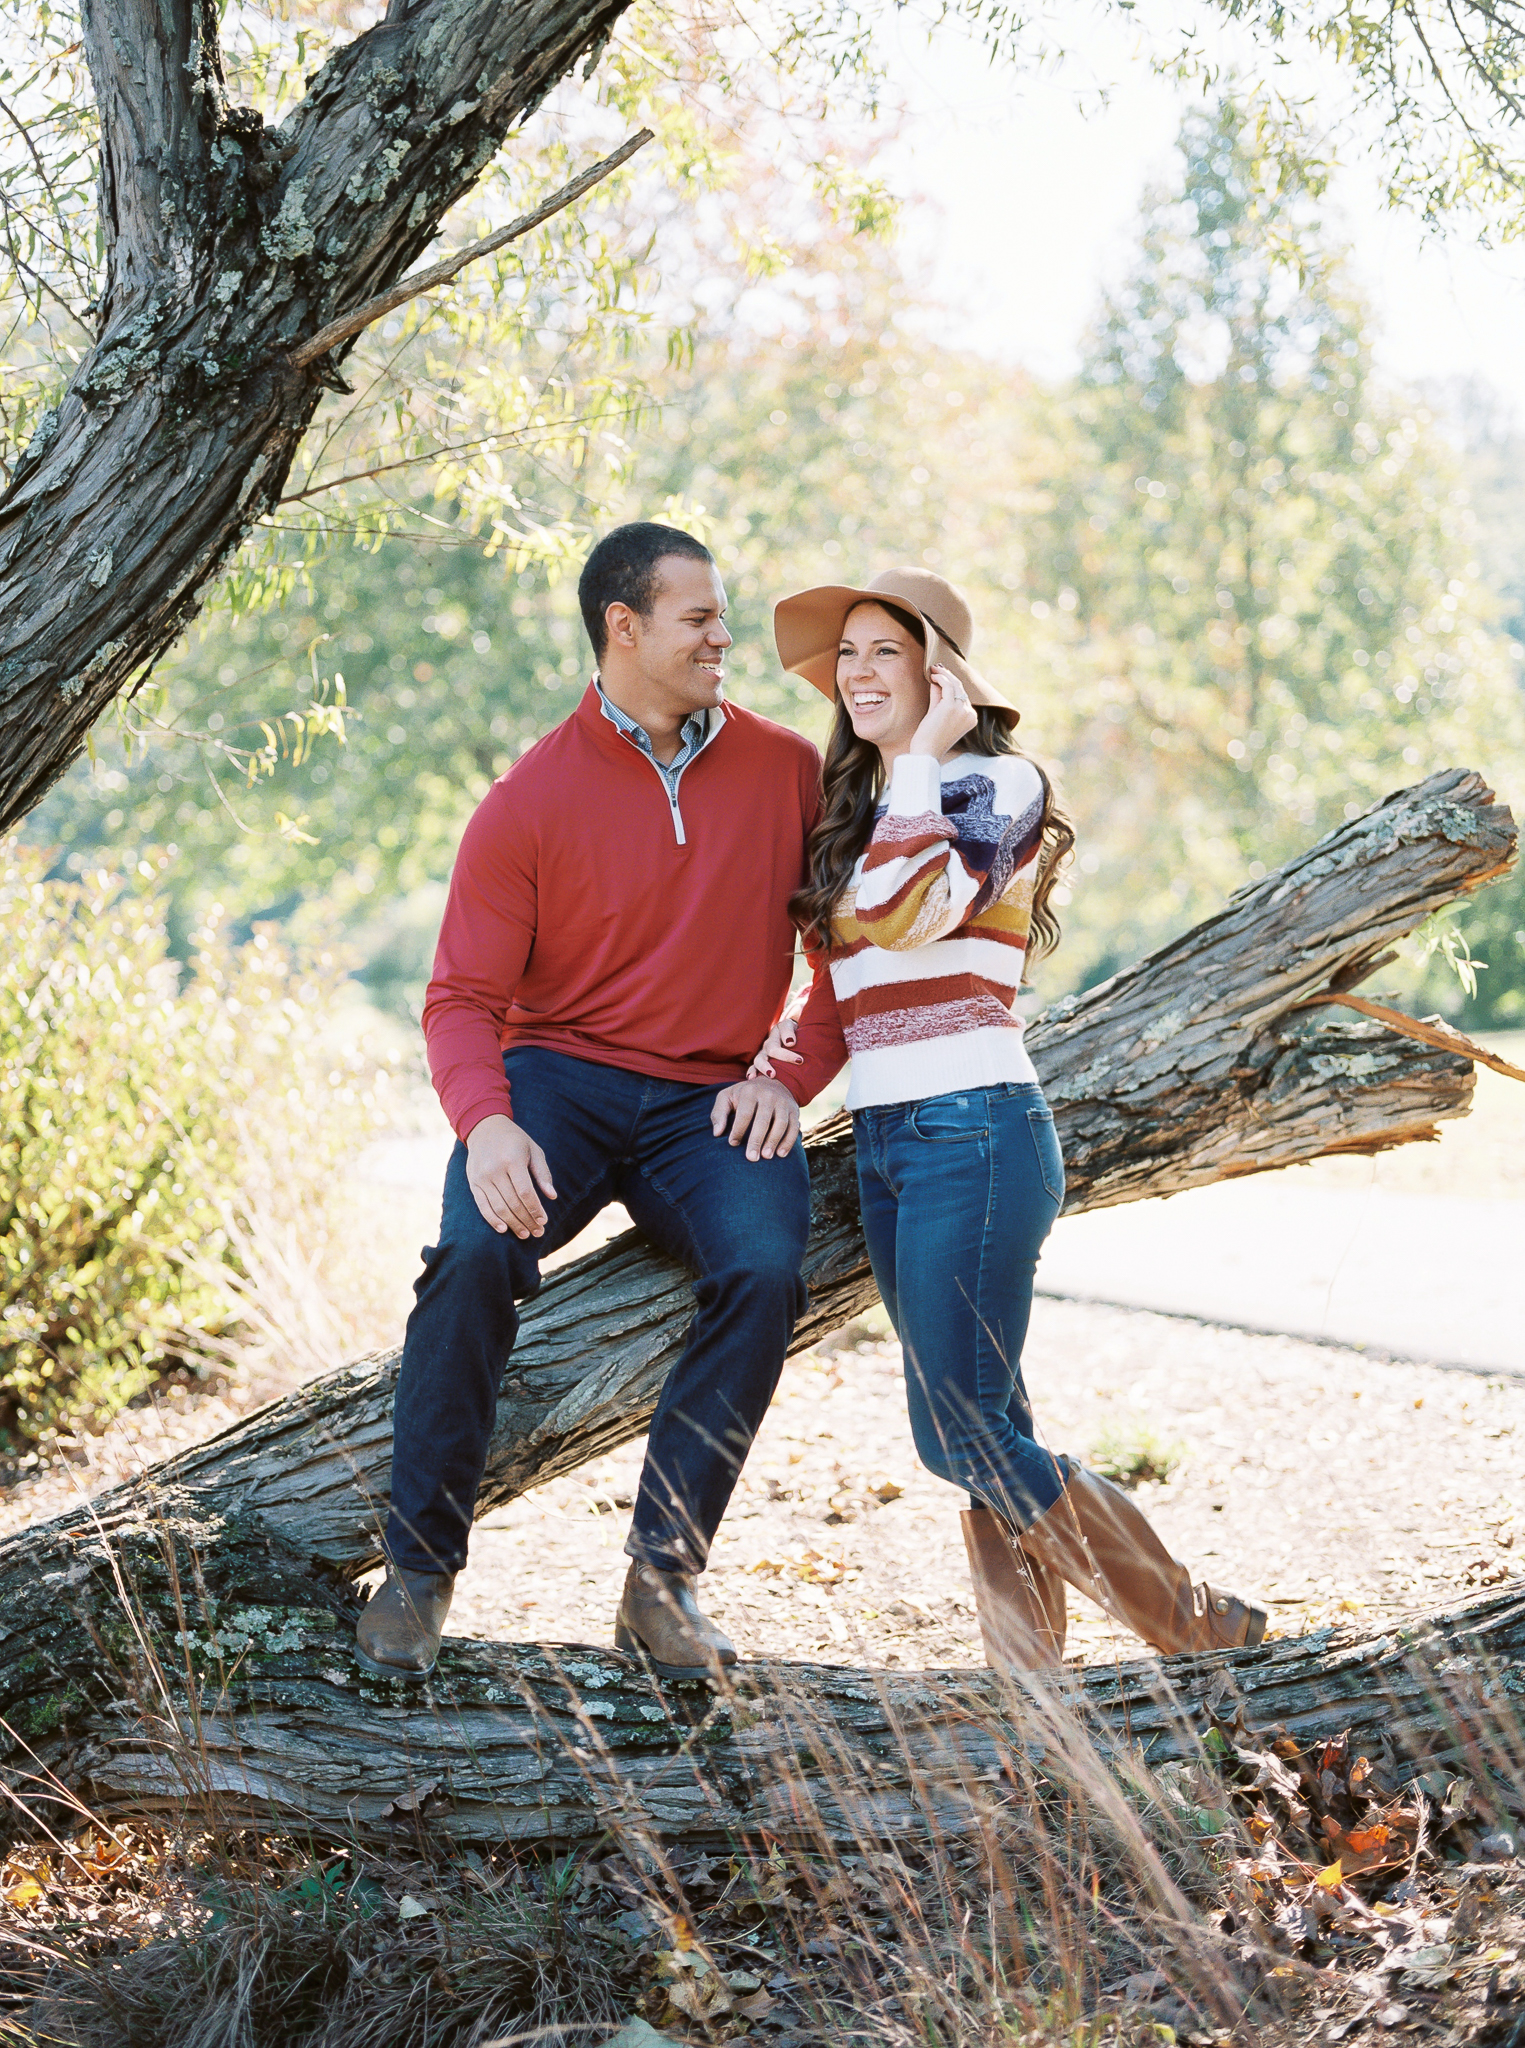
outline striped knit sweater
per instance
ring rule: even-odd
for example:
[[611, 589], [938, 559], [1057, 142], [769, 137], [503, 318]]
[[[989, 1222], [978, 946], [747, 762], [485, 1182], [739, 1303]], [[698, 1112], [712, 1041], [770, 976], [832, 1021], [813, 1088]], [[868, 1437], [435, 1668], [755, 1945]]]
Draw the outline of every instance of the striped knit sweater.
[[1036, 767], [1023, 757], [957, 754], [940, 763], [931, 756], [901, 756], [893, 765], [887, 799], [833, 917], [832, 940], [800, 1019], [797, 1047], [804, 1064], [777, 1070], [802, 1103], [810, 1100], [851, 1055], [848, 1109], [913, 1100], [960, 1089], [1036, 1080], [1012, 1005], [1022, 980], [1041, 841], [1044, 787]]

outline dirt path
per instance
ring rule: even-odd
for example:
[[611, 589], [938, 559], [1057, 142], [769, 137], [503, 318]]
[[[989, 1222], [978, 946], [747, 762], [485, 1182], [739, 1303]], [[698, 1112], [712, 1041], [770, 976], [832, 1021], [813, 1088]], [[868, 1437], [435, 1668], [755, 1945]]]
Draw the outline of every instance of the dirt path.
[[[1379, 1621], [1501, 1579], [1525, 1563], [1525, 1383], [1367, 1358], [1353, 1350], [1088, 1304], [1040, 1299], [1028, 1348], [1028, 1377], [1039, 1422], [1052, 1446], [1088, 1456], [1108, 1441], [1123, 1458], [1174, 1451], [1179, 1461], [1166, 1483], [1142, 1485], [1136, 1494], [1177, 1552], [1217, 1583], [1264, 1597], [1277, 1629], [1292, 1633], [1344, 1614]], [[745, 1653], [910, 1667], [980, 1660], [958, 1520], [962, 1497], [917, 1464], [906, 1418], [898, 1348], [869, 1322], [790, 1364], [717, 1543], [704, 1597]], [[625, 1565], [622, 1548], [643, 1447], [640, 1442], [485, 1518], [452, 1614], [452, 1632], [510, 1639], [607, 1641]], [[72, 1457], [11, 1487], [0, 1502], [0, 1530], [14, 1529], [221, 1427], [254, 1403], [252, 1393], [230, 1388], [217, 1395], [173, 1393], [77, 1446]], [[1135, 1648], [1079, 1597], [1072, 1601], [1071, 1652], [1092, 1659]]]
[[[1181, 1461], [1166, 1484], [1141, 1486], [1137, 1495], [1177, 1552], [1218, 1583], [1258, 1594], [1272, 1604], [1273, 1628], [1294, 1633], [1340, 1615], [1378, 1619], [1447, 1600], [1525, 1563], [1525, 1386], [1431, 1368], [1373, 1362], [1352, 1351], [1222, 1329], [1150, 1313], [1047, 1300], [1038, 1304], [1027, 1357], [1036, 1412], [1051, 1444], [1086, 1455], [1110, 1436], [1121, 1450], [1178, 1445]], [[706, 1584], [706, 1602], [747, 1653], [905, 1666], [980, 1660], [958, 1520], [962, 1497], [918, 1467], [906, 1419], [898, 1347], [866, 1334], [791, 1364], [723, 1527]], [[478, 1530], [451, 1624], [467, 1634], [605, 1641], [625, 1566], [622, 1548], [642, 1447], [637, 1445], [488, 1517]], [[1093, 1606], [1073, 1598], [1071, 1651], [1091, 1659], [1130, 1649]]]

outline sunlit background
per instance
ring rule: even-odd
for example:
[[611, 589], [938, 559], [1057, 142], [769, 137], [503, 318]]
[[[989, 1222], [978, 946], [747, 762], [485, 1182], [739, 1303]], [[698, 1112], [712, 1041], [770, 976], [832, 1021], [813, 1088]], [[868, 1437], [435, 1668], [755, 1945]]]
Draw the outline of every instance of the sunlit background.
[[[1059, 896], [1066, 941], [1039, 973], [1034, 1005], [1107, 976], [1396, 787], [1453, 764], [1479, 768], [1518, 809], [1525, 800], [1525, 360], [1518, 347], [1525, 258], [1465, 205], [1427, 225], [1422, 197], [1387, 203], [1414, 166], [1332, 63], [1189, 14], [1069, 11], [1012, 62], [956, 23], [887, 13], [864, 48], [779, 51], [770, 14], [717, 33], [696, 14], [632, 10], [591, 83], [564, 86], [508, 147], [441, 240], [468, 242], [647, 121], [658, 143], [572, 212], [363, 336], [301, 449], [282, 503], [249, 540], [184, 642], [97, 728], [91, 750], [25, 822], [9, 875], [8, 1124], [33, 1131], [7, 1169], [34, 1190], [29, 1238], [0, 1276], [19, 1350], [0, 1425], [33, 1434], [67, 1409], [80, 1365], [125, 1399], [159, 1360], [221, 1343], [226, 1291], [268, 1355], [300, 1373], [397, 1334], [449, 1138], [423, 1080], [418, 1015], [456, 841], [484, 790], [579, 699], [590, 669], [572, 590], [591, 535], [626, 517], [676, 520], [709, 540], [732, 593], [732, 696], [821, 738], [825, 706], [775, 662], [770, 606], [786, 590], [916, 560], [965, 585], [977, 620], [974, 660], [1023, 705], [1022, 739], [1054, 771], [1079, 839]], [[43, 26], [5, 84], [41, 153], [0, 155], [8, 204], [51, 207], [48, 291], [15, 272], [0, 366], [0, 458], [12, 462], [89, 337], [92, 118], [64, 29]], [[1399, 1001], [1489, 1033], [1525, 1026], [1525, 888], [1516, 876], [1422, 931], [1380, 981]], [[370, 18], [351, 0], [274, 0], [225, 15], [231, 87], [277, 120], [330, 39]], [[1342, 1322], [1319, 1248], [1341, 1232], [1305, 1202], [1282, 1249], [1265, 1215], [1221, 1226], [1307, 1279], [1296, 1328], [1391, 1342], [1423, 1321], [1383, 1265]], [[1288, 1284], [1240, 1274], [1208, 1298], [1154, 1244], [1091, 1243], [1080, 1218], [1050, 1248], [1056, 1285], [1137, 1268], [1150, 1305], [1287, 1320]], [[1456, 1194], [1517, 1192], [1478, 1124], [1480, 1152], [1435, 1182], [1451, 1207], [1387, 1229], [1470, 1253], [1513, 1222], [1457, 1221]], [[35, 1127], [31, 963], [48, 979], [54, 1109]], [[1465, 1342], [1488, 1364], [1514, 1341], [1499, 1303]], [[105, 1268], [88, 1262], [105, 1211], [128, 1218]], [[212, 1019], [225, 1052], [209, 1081], [193, 1056]], [[96, 1146], [74, 1138], [79, 1101], [97, 1106]], [[1436, 1304], [1421, 1350], [1450, 1340]], [[1491, 1301], [1482, 1271], [1455, 1294]]]
[[[341, 928], [369, 1000], [399, 1020], [416, 1016], [453, 845], [488, 781], [575, 702], [589, 668], [569, 589], [589, 531], [630, 515], [684, 520], [714, 544], [734, 597], [736, 698], [818, 733], [819, 704], [777, 672], [768, 631], [771, 600], [800, 582], [920, 559], [967, 585], [976, 605], [979, 661], [1024, 703], [1024, 737], [1057, 770], [1080, 833], [1063, 950], [1043, 978], [1044, 997], [1110, 972], [1389, 788], [1460, 760], [1518, 788], [1525, 564], [1519, 251], [1481, 248], [1466, 221], [1441, 233], [1383, 204], [1381, 139], [1351, 121], [1338, 77], [1301, 58], [1278, 83], [1298, 110], [1304, 183], [1256, 142], [1254, 96], [1231, 67], [1254, 54], [1216, 28], [1217, 89], [1164, 76], [1146, 60], [1171, 46], [1157, 22], [1149, 44], [1116, 12], [1075, 18], [1062, 61], [1013, 70], [954, 28], [933, 37], [892, 16], [880, 119], [844, 105], [835, 160], [852, 192], [881, 177], [897, 211], [801, 192], [797, 165], [766, 158], [776, 107], [744, 112], [736, 135], [750, 174], [684, 204], [666, 191], [646, 247], [633, 242], [651, 186], [636, 185], [598, 225], [646, 322], [614, 350], [584, 273], [569, 279], [589, 344], [579, 360], [553, 286], [509, 276], [504, 331], [417, 315], [358, 358], [366, 461], [354, 460], [356, 408], [337, 403], [309, 444], [290, 517], [272, 519], [238, 588], [159, 672], [129, 759], [114, 724], [24, 828], [63, 874], [152, 855], [177, 950], [213, 901], [242, 936], [260, 921]], [[1525, 897], [1507, 885], [1460, 918], [1463, 947], [1486, 964], [1471, 987], [1431, 952], [1425, 998], [1474, 1025], [1525, 1015]], [[395, 460], [391, 473], [336, 490], [326, 480]], [[256, 750], [252, 786], [216, 743]], [[397, 338], [411, 354], [406, 402], [395, 401]], [[575, 147], [580, 108], [546, 118]]]

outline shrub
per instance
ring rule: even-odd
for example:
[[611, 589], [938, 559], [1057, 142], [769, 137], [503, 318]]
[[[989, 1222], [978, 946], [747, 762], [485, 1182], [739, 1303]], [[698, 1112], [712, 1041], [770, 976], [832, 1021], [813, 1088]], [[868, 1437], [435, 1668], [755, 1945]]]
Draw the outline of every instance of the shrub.
[[1149, 1422], [1136, 1416], [1123, 1415], [1107, 1423], [1093, 1444], [1089, 1461], [1096, 1471], [1127, 1489], [1150, 1483], [1165, 1483], [1181, 1462], [1186, 1447], [1170, 1439]]
[[362, 1141], [376, 1121], [379, 1075], [359, 1045], [334, 1050], [326, 1021], [342, 972], [332, 953], [291, 954], [267, 930], [233, 948], [211, 922], [193, 935], [194, 959], [184, 971], [172, 957], [155, 868], [145, 860], [132, 879], [99, 870], [75, 882], [45, 880], [45, 859], [30, 848], [0, 847], [0, 1225], [0, 1443], [7, 1448], [113, 1414], [170, 1365], [200, 1359], [236, 1311], [216, 1274], [236, 1271], [243, 1121], [299, 1125], [315, 1171]]

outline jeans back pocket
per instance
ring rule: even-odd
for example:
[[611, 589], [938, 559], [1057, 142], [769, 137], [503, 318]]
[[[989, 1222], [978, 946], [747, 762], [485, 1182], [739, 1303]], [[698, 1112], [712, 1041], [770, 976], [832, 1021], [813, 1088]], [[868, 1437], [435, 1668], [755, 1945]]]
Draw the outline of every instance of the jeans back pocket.
[[1065, 1191], [1065, 1179], [1062, 1154], [1051, 1110], [1046, 1106], [1034, 1105], [1027, 1110], [1027, 1118], [1044, 1187], [1054, 1201], [1062, 1203]]

